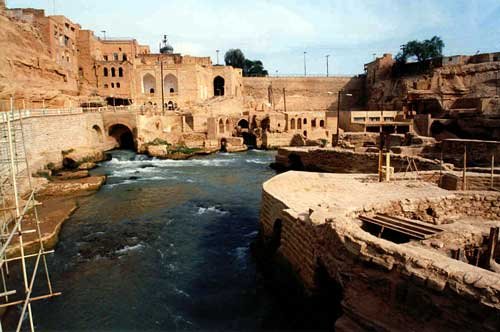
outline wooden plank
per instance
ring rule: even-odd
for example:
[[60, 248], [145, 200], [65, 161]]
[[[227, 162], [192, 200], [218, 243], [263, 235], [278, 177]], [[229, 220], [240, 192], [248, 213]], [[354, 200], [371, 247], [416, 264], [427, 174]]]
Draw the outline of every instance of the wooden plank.
[[386, 214], [376, 214], [379, 215], [384, 216], [393, 219], [409, 223], [415, 226], [417, 226], [434, 231], [435, 232], [441, 232], [444, 230], [443, 229], [427, 223], [415, 220], [413, 220], [401, 217], [394, 216], [390, 216]]
[[363, 221], [381, 226], [385, 226], [385, 227], [396, 231], [416, 238], [419, 239], [423, 239], [427, 238], [425, 234], [420, 233], [410, 230], [404, 228], [384, 221], [371, 218], [363, 216], [359, 216], [359, 218]]
[[396, 225], [416, 231], [420, 233], [428, 235], [432, 235], [436, 233], [436, 231], [432, 229], [424, 227], [420, 225], [411, 223], [397, 219], [394, 219], [390, 217], [384, 216], [376, 216], [375, 219], [379, 219], [383, 220], [387, 222], [393, 223]]

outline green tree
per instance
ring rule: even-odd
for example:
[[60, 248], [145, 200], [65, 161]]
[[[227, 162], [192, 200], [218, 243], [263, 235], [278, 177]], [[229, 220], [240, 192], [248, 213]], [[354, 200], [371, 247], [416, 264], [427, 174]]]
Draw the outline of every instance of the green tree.
[[401, 51], [396, 56], [396, 60], [400, 63], [406, 63], [410, 59], [414, 57], [419, 62], [433, 58], [442, 56], [442, 52], [445, 45], [441, 38], [437, 36], [431, 37], [433, 38], [422, 41], [413, 40], [408, 42], [401, 47]]
[[240, 49], [231, 49], [226, 52], [224, 57], [225, 63], [227, 66], [231, 66], [235, 68], [239, 68], [244, 69], [245, 57], [243, 53]]
[[224, 59], [226, 65], [231, 66], [235, 68], [241, 68], [243, 71], [243, 76], [267, 76], [268, 72], [264, 68], [262, 61], [258, 60], [253, 61], [245, 58], [244, 53], [239, 49], [229, 49], [225, 54]]
[[264, 69], [264, 67], [262, 61], [258, 60], [254, 61], [246, 59], [244, 64], [243, 73], [244, 76], [266, 76], [268, 75], [268, 71]]

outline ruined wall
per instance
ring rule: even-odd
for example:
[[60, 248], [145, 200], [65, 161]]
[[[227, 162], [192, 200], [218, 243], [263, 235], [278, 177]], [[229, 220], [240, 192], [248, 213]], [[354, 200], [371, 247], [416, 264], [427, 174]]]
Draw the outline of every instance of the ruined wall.
[[248, 77], [244, 77], [243, 81], [245, 101], [251, 108], [258, 109], [262, 109], [264, 103], [268, 103], [268, 90], [271, 83], [274, 98], [275, 108], [278, 110], [284, 110], [283, 95], [283, 88], [286, 88], [286, 105], [287, 111], [327, 110], [337, 110], [337, 98], [339, 90], [344, 90], [353, 94], [353, 97], [344, 97], [342, 107], [345, 108], [355, 104], [363, 96], [364, 79], [355, 77]]

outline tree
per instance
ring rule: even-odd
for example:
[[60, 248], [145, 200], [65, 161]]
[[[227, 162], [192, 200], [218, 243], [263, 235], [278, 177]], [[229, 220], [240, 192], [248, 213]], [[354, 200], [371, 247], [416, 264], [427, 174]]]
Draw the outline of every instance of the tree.
[[442, 56], [442, 52], [445, 45], [441, 38], [437, 36], [431, 37], [433, 38], [422, 41], [413, 40], [408, 42], [401, 47], [401, 51], [396, 56], [396, 60], [400, 63], [406, 63], [410, 58], [415, 57], [419, 63], [420, 62], [433, 58]]
[[268, 74], [267, 70], [265, 70], [262, 61], [258, 60], [254, 61], [246, 59], [245, 62], [243, 70], [243, 75], [246, 76], [267, 76]]
[[231, 66], [235, 68], [239, 68], [244, 69], [245, 57], [243, 53], [240, 49], [231, 49], [226, 52], [224, 57], [225, 63], [227, 66]]
[[264, 68], [262, 61], [258, 60], [253, 61], [245, 58], [243, 52], [239, 49], [229, 49], [225, 54], [224, 59], [226, 65], [231, 66], [235, 68], [241, 68], [243, 71], [243, 76], [267, 76], [268, 72]]

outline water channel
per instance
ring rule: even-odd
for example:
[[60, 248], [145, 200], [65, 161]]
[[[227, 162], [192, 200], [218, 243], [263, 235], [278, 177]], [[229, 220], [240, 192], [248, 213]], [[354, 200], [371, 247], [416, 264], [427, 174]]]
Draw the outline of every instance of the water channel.
[[62, 291], [63, 295], [53, 300], [37, 302], [33, 306], [37, 328], [43, 331], [50, 330], [122, 331], [130, 330], [256, 330], [266, 326], [280, 310], [274, 298], [264, 287], [260, 287], [258, 273], [250, 252], [250, 244], [257, 236], [262, 183], [275, 174], [268, 166], [274, 158], [274, 153], [255, 150], [237, 154], [218, 154], [182, 161], [156, 160], [127, 151], [112, 151], [112, 160], [101, 163], [92, 173], [108, 175], [108, 182], [97, 194], [81, 199], [79, 210], [64, 224], [55, 254], [50, 260], [50, 270], [57, 291]]

